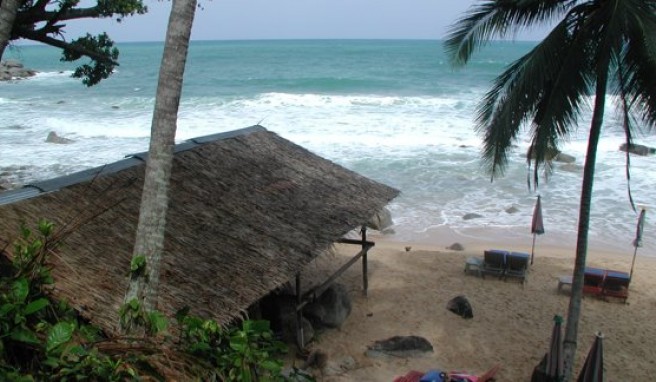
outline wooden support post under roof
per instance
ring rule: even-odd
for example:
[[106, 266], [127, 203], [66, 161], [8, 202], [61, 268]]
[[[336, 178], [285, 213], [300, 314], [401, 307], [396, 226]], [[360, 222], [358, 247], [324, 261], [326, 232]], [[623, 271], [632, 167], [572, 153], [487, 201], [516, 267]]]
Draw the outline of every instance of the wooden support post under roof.
[[365, 224], [363, 224], [361, 229], [362, 247], [363, 256], [362, 257], [362, 264], [363, 286], [363, 290], [364, 296], [367, 296], [368, 286], [368, 270], [367, 253], [368, 249], [366, 247], [366, 240], [367, 236], [366, 235], [367, 229]]
[[[302, 309], [296, 309], [296, 313], [297, 345], [299, 349], [303, 349], [305, 344], [304, 339], [303, 320]], [[297, 307], [301, 304], [302, 300], [301, 293], [301, 275], [299, 271], [296, 275], [296, 301]]]
[[301, 295], [301, 277], [300, 272], [296, 274], [296, 310], [297, 346], [301, 351], [304, 347], [304, 337], [302, 320], [303, 320], [302, 310], [304, 306], [313, 301], [325, 291], [333, 282], [337, 278], [362, 257], [363, 292], [366, 297], [368, 286], [368, 277], [367, 254], [369, 250], [375, 246], [375, 243], [366, 240], [366, 226], [363, 225], [361, 231], [361, 240], [343, 238], [338, 241], [339, 243], [361, 245], [361, 250], [352, 258], [331, 275], [328, 279], [318, 286]]

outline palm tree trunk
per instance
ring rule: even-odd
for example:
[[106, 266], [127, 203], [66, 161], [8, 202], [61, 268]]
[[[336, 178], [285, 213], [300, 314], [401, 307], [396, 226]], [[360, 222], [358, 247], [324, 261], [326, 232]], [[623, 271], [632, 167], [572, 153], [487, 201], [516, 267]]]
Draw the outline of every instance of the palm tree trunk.
[[564, 355], [564, 366], [565, 382], [570, 381], [572, 377], [577, 343], [578, 327], [581, 310], [581, 302], [583, 293], [584, 273], [586, 263], [591, 205], [596, 160], [597, 148], [601, 132], [605, 107], [605, 101], [608, 73], [608, 66], [601, 63], [598, 66], [594, 109], [591, 124], [582, 182], [576, 254], [572, 285], [563, 347]]
[[[141, 275], [132, 275], [125, 299], [126, 303], [137, 297], [143, 311], [150, 311], [156, 308], [160, 264], [164, 243], [169, 184], [170, 180], [177, 123], [177, 114], [181, 96], [184, 72], [193, 21], [196, 8], [197, 0], [173, 0], [160, 70], [151, 130], [150, 148], [147, 163], [133, 256], [145, 256], [146, 260], [145, 272]], [[138, 328], [128, 327], [123, 329], [130, 334]]]
[[0, 59], [2, 59], [6, 47], [7, 47], [11, 37], [11, 32], [13, 28], [15, 19], [20, 5], [20, 0], [3, 0], [0, 4]]

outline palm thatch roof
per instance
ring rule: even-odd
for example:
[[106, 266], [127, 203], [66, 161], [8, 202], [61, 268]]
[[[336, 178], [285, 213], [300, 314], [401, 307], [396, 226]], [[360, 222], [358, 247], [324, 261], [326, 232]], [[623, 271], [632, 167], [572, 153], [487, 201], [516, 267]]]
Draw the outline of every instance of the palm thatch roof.
[[[257, 125], [243, 130], [192, 139], [175, 147], [159, 298], [159, 309], [169, 315], [187, 305], [193, 314], [214, 318], [222, 324], [228, 323], [261, 297], [284, 284], [320, 253], [352, 229], [364, 223], [398, 194], [397, 190], [368, 179], [316, 155]], [[61, 227], [68, 227], [84, 221], [66, 240], [58, 255], [52, 258], [55, 283], [54, 297], [66, 300], [84, 316], [110, 333], [117, 330], [119, 308], [124, 296], [138, 216], [145, 166], [145, 154], [138, 154], [118, 162], [0, 194], [0, 238], [8, 243], [16, 236], [21, 222], [34, 222], [43, 217]]]

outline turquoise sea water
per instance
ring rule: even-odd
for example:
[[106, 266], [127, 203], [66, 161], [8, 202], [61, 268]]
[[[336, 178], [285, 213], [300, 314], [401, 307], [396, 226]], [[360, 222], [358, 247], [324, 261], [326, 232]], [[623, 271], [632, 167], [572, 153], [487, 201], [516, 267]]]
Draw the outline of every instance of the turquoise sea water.
[[[516, 249], [531, 249], [530, 220], [537, 193], [526, 188], [526, 138], [520, 136], [504, 177], [491, 182], [480, 166], [480, 138], [474, 130], [476, 106], [494, 79], [510, 62], [530, 50], [534, 42], [497, 42], [478, 53], [467, 67], [457, 70], [451, 69], [440, 41], [388, 41], [322, 40], [318, 41], [194, 41], [190, 48], [178, 125], [178, 140], [260, 124], [284, 137], [357, 172], [400, 189], [403, 193], [390, 206], [396, 224], [394, 239], [433, 243], [436, 232], [446, 227], [463, 236], [453, 237], [460, 241], [512, 238], [506, 246]], [[120, 45], [120, 66], [111, 78], [90, 89], [70, 77], [74, 65], [59, 63], [59, 52], [46, 46], [23, 46], [8, 53], [41, 73], [32, 79], [0, 84], [0, 172], [9, 171], [18, 183], [47, 178], [118, 160], [127, 154], [147, 150], [162, 43], [130, 43]], [[631, 254], [637, 216], [628, 203], [623, 153], [617, 151], [624, 138], [610, 109], [599, 150], [589, 247]], [[551, 180], [540, 185], [547, 233], [537, 240], [574, 249], [582, 168], [585, 152], [589, 112], [584, 114], [574, 135], [561, 148], [578, 159], [574, 165], [557, 165]], [[655, 157], [632, 157], [632, 193], [639, 204], [654, 206], [656, 190], [653, 186]], [[648, 214], [642, 255], [654, 255], [655, 241], [649, 239], [653, 227]], [[76, 141], [69, 145], [48, 144], [43, 141], [50, 130]], [[636, 142], [656, 147], [654, 134], [637, 137]], [[464, 221], [463, 215], [473, 212], [483, 217]]]

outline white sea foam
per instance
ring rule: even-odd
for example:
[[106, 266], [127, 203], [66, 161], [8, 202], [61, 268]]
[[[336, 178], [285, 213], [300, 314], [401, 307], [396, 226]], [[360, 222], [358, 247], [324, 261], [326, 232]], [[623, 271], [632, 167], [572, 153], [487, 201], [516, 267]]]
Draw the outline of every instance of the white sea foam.
[[[398, 238], [420, 239], [430, 234], [431, 229], [446, 225], [457, 231], [489, 226], [523, 232], [528, 230], [536, 192], [528, 190], [525, 153], [529, 143], [527, 135], [522, 135], [510, 155], [506, 175], [492, 182], [480, 166], [481, 138], [473, 130], [473, 118], [479, 93], [453, 96], [406, 96], [294, 94], [274, 92], [251, 97], [202, 97], [183, 99], [178, 120], [178, 140], [245, 127], [260, 122], [270, 130], [325, 157], [370, 177], [400, 189], [402, 193], [390, 206], [398, 226]], [[128, 96], [103, 97], [95, 94], [83, 99], [69, 99], [59, 104], [50, 99], [24, 98], [19, 101], [0, 99], [7, 113], [1, 115], [0, 167], [31, 166], [34, 177], [45, 178], [118, 160], [127, 154], [147, 150], [153, 103], [152, 98]], [[599, 145], [590, 236], [592, 242], [629, 252], [637, 215], [631, 210], [626, 194], [627, 186], [623, 168], [625, 157], [618, 149], [624, 138], [611, 120]], [[582, 168], [587, 145], [587, 119], [581, 118], [578, 132], [562, 145], [563, 151], [576, 157], [575, 166], [557, 164], [550, 182], [541, 182], [539, 192], [542, 196], [547, 233], [571, 239], [576, 232]], [[633, 197], [640, 203], [655, 206], [656, 190], [652, 184], [655, 157], [631, 157]], [[44, 143], [49, 130], [76, 141], [71, 145], [56, 145]], [[640, 143], [656, 147], [656, 137], [640, 138]], [[474, 212], [483, 216], [477, 219], [464, 220], [463, 215]], [[6, 114], [22, 115], [19, 125]], [[645, 246], [654, 250], [656, 245], [645, 239]], [[509, 207], [515, 207], [519, 212], [507, 213]], [[54, 79], [61, 80], [60, 74], [53, 74]], [[653, 226], [648, 222], [646, 233]]]

